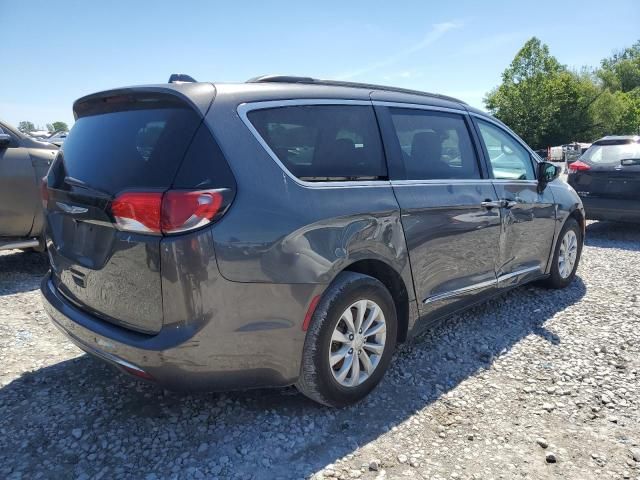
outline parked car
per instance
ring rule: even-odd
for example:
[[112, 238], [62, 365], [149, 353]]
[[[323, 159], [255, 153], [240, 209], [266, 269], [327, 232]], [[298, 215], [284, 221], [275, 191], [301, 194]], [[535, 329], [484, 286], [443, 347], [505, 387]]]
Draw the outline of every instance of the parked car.
[[45, 247], [42, 235], [44, 221], [40, 193], [40, 184], [57, 152], [58, 148], [51, 144], [38, 141], [20, 132], [4, 122], [0, 122], [0, 250], [9, 249], [32, 249], [41, 250]]
[[45, 141], [53, 144], [59, 147], [63, 144], [68, 134], [68, 132], [64, 131], [57, 131], [48, 136], [45, 140]]
[[630, 222], [640, 222], [640, 136], [607, 136], [593, 143], [578, 160], [569, 165], [568, 183], [577, 191], [584, 204], [587, 218], [591, 219]]
[[522, 284], [541, 279], [555, 289], [571, 284], [580, 258], [585, 224], [580, 198], [558, 177], [557, 167], [540, 161], [527, 145], [501, 122], [453, 98], [394, 88], [271, 75], [240, 84], [183, 83], [118, 89], [85, 96], [74, 103], [76, 122], [49, 173], [45, 192], [51, 271], [41, 284], [45, 307], [55, 324], [83, 349], [129, 373], [173, 389], [220, 389], [296, 385], [303, 394], [326, 405], [343, 406], [361, 399], [381, 380], [397, 343], [423, 331], [446, 316]]

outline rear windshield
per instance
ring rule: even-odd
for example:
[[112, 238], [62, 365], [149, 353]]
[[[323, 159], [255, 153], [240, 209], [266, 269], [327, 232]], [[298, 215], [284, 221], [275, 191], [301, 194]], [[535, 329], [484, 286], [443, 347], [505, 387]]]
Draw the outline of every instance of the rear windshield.
[[640, 159], [640, 143], [630, 142], [625, 143], [611, 144], [594, 144], [583, 154], [582, 159], [597, 164], [620, 164], [621, 160], [628, 159]]
[[363, 180], [386, 178], [387, 174], [378, 128], [372, 106], [323, 105], [307, 105], [255, 110], [248, 113], [251, 122], [276, 156], [292, 174], [303, 180], [316, 181]]
[[164, 189], [169, 187], [200, 122], [199, 116], [191, 109], [173, 106], [169, 108], [158, 108], [118, 111], [81, 117], [76, 121], [63, 146], [62, 153], [66, 177], [71, 177], [99, 190], [114, 194], [126, 189], [140, 188], [153, 189]]

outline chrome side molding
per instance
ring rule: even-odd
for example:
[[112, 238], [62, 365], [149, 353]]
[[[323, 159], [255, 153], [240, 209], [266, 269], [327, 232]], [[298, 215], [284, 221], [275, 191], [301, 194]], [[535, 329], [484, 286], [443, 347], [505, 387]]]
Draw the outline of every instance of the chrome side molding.
[[540, 270], [539, 266], [526, 268], [502, 275], [494, 279], [477, 283], [469, 286], [435, 295], [427, 298], [422, 302], [425, 304], [429, 304], [438, 301], [461, 295], [467, 293], [492, 286], [496, 286], [500, 283], [524, 274]]

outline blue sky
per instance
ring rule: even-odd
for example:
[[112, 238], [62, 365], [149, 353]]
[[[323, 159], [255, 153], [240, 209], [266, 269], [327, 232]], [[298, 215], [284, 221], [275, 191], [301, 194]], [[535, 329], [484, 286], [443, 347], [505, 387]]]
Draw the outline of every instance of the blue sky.
[[16, 125], [21, 120], [31, 120], [39, 126], [57, 120], [72, 122], [72, 101], [83, 95], [104, 89], [127, 85], [166, 82], [171, 72], [186, 72], [199, 80], [232, 82], [271, 72], [389, 84], [456, 96], [480, 108], [484, 94], [500, 82], [500, 75], [524, 42], [533, 35], [542, 39], [561, 62], [574, 67], [597, 64], [601, 58], [640, 39], [640, 6], [637, 0], [599, 2], [541, 1], [518, 2], [486, 1], [330, 2], [276, 1], [268, 2], [160, 1], [69, 1], [51, 2], [0, 0], [0, 44], [3, 52], [0, 70], [0, 117]]

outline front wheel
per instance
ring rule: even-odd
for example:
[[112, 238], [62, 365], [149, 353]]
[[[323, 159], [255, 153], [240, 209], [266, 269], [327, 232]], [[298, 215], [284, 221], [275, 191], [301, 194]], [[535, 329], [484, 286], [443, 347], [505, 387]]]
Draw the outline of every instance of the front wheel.
[[569, 218], [565, 223], [562, 229], [557, 242], [554, 253], [549, 277], [545, 280], [544, 285], [550, 288], [559, 289], [564, 288], [570, 284], [574, 279], [581, 255], [583, 243], [582, 231], [577, 221], [573, 218]]
[[382, 283], [373, 277], [352, 272], [342, 272], [324, 293], [314, 313], [305, 341], [301, 373], [296, 386], [303, 394], [320, 403], [334, 407], [343, 407], [361, 400], [379, 383], [387, 368], [394, 350], [397, 336], [397, 320], [394, 302], [389, 292]]

